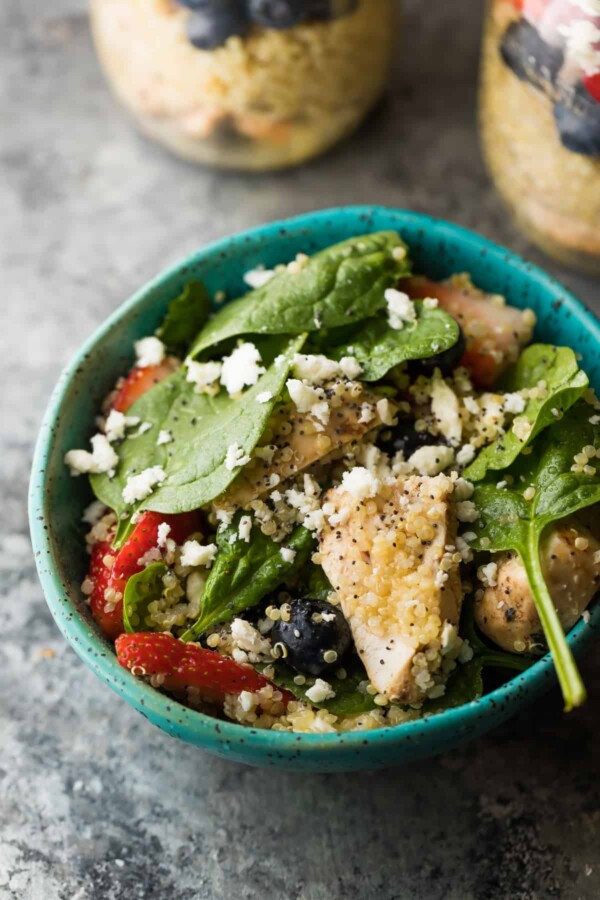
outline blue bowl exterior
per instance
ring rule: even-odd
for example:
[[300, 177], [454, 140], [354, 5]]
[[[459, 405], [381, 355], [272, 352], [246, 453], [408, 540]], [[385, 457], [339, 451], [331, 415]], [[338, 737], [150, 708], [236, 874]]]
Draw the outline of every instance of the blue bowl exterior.
[[[84, 479], [71, 479], [62, 462], [65, 451], [86, 444], [101, 399], [132, 361], [132, 341], [153, 331], [161, 320], [168, 303], [192, 277], [204, 281], [211, 293], [224, 289], [231, 298], [244, 292], [243, 273], [261, 263], [268, 267], [291, 258], [298, 252], [311, 252], [353, 235], [383, 229], [397, 229], [410, 246], [415, 271], [437, 278], [467, 270], [481, 288], [504, 294], [511, 305], [534, 308], [539, 320], [537, 339], [568, 345], [580, 352], [594, 387], [600, 388], [599, 358], [600, 324], [584, 306], [551, 277], [508, 251], [456, 225], [411, 212], [380, 207], [349, 207], [316, 212], [288, 220], [271, 223], [212, 244], [160, 275], [126, 302], [96, 331], [61, 376], [51, 398], [37, 442], [30, 487], [31, 532], [39, 575], [50, 610], [64, 636], [82, 659], [109, 687], [165, 732], [221, 756], [254, 765], [323, 772], [372, 769], [436, 755], [501, 723], [557, 681], [549, 656], [483, 698], [456, 709], [396, 728], [344, 734], [302, 735], [256, 730], [215, 719], [191, 710], [140, 682], [119, 666], [111, 646], [96, 632], [79, 588], [88, 561], [83, 550], [82, 509], [92, 497]], [[568, 637], [577, 656], [600, 630], [600, 604], [595, 604], [589, 623], [579, 622]]]

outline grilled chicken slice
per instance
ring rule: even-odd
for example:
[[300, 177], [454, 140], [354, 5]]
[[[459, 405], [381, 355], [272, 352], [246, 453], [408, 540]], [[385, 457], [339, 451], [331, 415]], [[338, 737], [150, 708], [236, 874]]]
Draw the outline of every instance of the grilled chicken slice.
[[414, 476], [379, 486], [375, 495], [361, 500], [343, 484], [329, 492], [326, 499], [335, 509], [333, 520], [341, 523], [327, 526], [321, 535], [319, 552], [321, 565], [338, 594], [344, 614], [350, 625], [356, 647], [372, 684], [389, 698], [409, 703], [420, 702], [432, 688], [444, 681], [442, 666], [446, 635], [456, 631], [447, 627], [458, 624], [462, 595], [458, 566], [459, 555], [454, 551], [456, 523], [452, 500], [453, 482], [443, 474], [435, 477]]
[[401, 281], [401, 288], [407, 292], [411, 298], [437, 297], [440, 307], [458, 321], [465, 335], [466, 347], [461, 362], [469, 371], [475, 382], [482, 387], [491, 387], [506, 368], [517, 360], [522, 348], [531, 340], [535, 318], [530, 309], [524, 311], [500, 302], [500, 298], [478, 291], [465, 276], [455, 276], [443, 282], [434, 282], [422, 277], [411, 278]]
[[[246, 465], [229, 488], [214, 504], [215, 509], [233, 510], [245, 506], [261, 495], [274, 489], [277, 485], [337, 450], [361, 438], [367, 433], [383, 424], [377, 404], [383, 399], [356, 382], [337, 382], [327, 390], [330, 419], [325, 423], [310, 413], [300, 413], [294, 404], [287, 404], [274, 411], [262, 440], [263, 446], [255, 449], [251, 462]], [[386, 412], [394, 411], [393, 405], [384, 400], [387, 405]]]
[[[540, 548], [544, 576], [564, 629], [568, 630], [573, 626], [600, 587], [600, 542], [575, 516], [562, 522], [549, 533]], [[535, 645], [546, 644], [523, 564], [516, 554], [503, 554], [495, 558], [498, 568], [495, 585], [487, 587], [475, 606], [475, 619], [482, 632], [491, 640], [509, 652], [529, 651]]]

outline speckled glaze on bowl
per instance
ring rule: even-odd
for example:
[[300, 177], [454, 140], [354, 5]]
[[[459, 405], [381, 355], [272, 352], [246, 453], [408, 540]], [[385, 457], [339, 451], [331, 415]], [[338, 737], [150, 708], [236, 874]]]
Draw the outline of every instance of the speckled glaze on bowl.
[[[539, 320], [536, 338], [570, 346], [582, 354], [584, 365], [595, 387], [600, 389], [600, 324], [589, 311], [552, 278], [501, 247], [455, 225], [410, 212], [379, 207], [351, 207], [322, 211], [262, 226], [212, 244], [160, 275], [121, 306], [94, 334], [63, 373], [53, 393], [39, 435], [30, 483], [30, 515], [32, 539], [40, 578], [51, 611], [61, 631], [79, 656], [109, 687], [165, 732], [226, 758], [255, 765], [324, 772], [372, 769], [435, 755], [496, 726], [538, 696], [557, 680], [549, 656], [476, 702], [395, 728], [345, 734], [301, 735], [252, 729], [194, 712], [136, 679], [118, 665], [112, 647], [100, 636], [90, 618], [80, 590], [87, 563], [83, 540], [82, 511], [91, 498], [85, 479], [72, 479], [63, 464], [64, 453], [70, 448], [84, 445], [93, 429], [94, 416], [104, 395], [132, 362], [132, 341], [153, 331], [163, 317], [167, 304], [192, 276], [205, 282], [212, 293], [224, 289], [231, 298], [244, 292], [243, 273], [261, 263], [269, 266], [291, 259], [299, 251], [312, 252], [353, 235], [383, 229], [397, 229], [409, 244], [415, 270], [437, 279], [458, 271], [468, 271], [480, 287], [504, 294], [512, 305], [534, 308]], [[597, 635], [600, 628], [600, 607], [596, 603], [589, 623], [579, 622], [568, 636], [577, 656]]]

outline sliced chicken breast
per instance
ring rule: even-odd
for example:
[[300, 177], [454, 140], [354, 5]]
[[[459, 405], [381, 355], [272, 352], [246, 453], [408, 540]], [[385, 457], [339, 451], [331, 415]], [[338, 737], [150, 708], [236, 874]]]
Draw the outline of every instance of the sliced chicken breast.
[[[409, 703], [419, 702], [432, 690], [445, 680], [443, 663], [448, 634], [456, 634], [462, 596], [458, 565], [460, 558], [455, 549], [456, 521], [452, 500], [453, 482], [443, 474], [435, 477], [414, 476], [378, 486], [375, 495], [361, 499], [344, 484], [330, 491], [325, 499], [335, 511], [329, 520], [340, 524], [329, 524], [321, 534], [319, 554], [321, 565], [338, 594], [343, 612], [350, 625], [356, 647], [374, 687], [389, 698]], [[348, 480], [350, 487], [357, 483], [357, 478]]]
[[[544, 576], [564, 630], [572, 627], [600, 588], [600, 543], [578, 518], [572, 517], [560, 524], [548, 534], [541, 547], [541, 557]], [[543, 632], [523, 564], [516, 554], [502, 554], [494, 559], [498, 566], [494, 584], [487, 587], [475, 606], [475, 619], [482, 632], [491, 640], [507, 651], [522, 652], [530, 650], [536, 645], [545, 646]]]
[[[214, 502], [214, 508], [229, 510], [247, 506], [251, 501], [272, 490], [280, 483], [383, 424], [381, 417], [381, 397], [366, 389], [357, 382], [338, 382], [327, 390], [329, 418], [325, 421], [310, 413], [300, 413], [294, 404], [286, 404], [275, 411], [267, 427], [261, 446], [255, 449], [251, 462], [246, 465], [226, 492]], [[388, 415], [394, 408], [390, 402], [384, 401]]]

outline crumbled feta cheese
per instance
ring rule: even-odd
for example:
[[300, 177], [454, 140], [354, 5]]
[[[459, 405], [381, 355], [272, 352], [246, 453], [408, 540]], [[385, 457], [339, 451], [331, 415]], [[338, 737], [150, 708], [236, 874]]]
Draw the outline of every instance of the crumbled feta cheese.
[[168, 430], [160, 430], [158, 437], [156, 442], [158, 446], [164, 445], [172, 442], [173, 438], [172, 433]]
[[518, 392], [504, 394], [503, 403], [504, 411], [511, 414], [519, 414], [524, 411], [526, 404], [525, 398]]
[[405, 293], [393, 288], [388, 288], [385, 292], [384, 296], [387, 304], [388, 316], [388, 322], [391, 328], [395, 330], [402, 330], [404, 326], [415, 322], [417, 317], [414, 303], [410, 300], [409, 296]]
[[410, 457], [408, 461], [410, 465], [421, 475], [432, 476], [437, 475], [449, 466], [454, 462], [454, 450], [450, 447], [439, 445], [423, 446], [416, 450]]
[[461, 522], [465, 522], [469, 523], [477, 520], [479, 516], [479, 513], [473, 501], [471, 500], [464, 500], [456, 503], [456, 511], [457, 519]]
[[291, 548], [282, 547], [280, 551], [281, 556], [284, 561], [289, 563], [293, 562], [296, 556], [296, 551]]
[[144, 422], [140, 424], [137, 433], [132, 437], [138, 437], [146, 433], [151, 430], [153, 426], [152, 423]]
[[589, 19], [581, 18], [574, 18], [567, 24], [559, 25], [557, 31], [566, 38], [567, 50], [570, 58], [580, 66], [586, 76], [592, 77], [600, 72], [600, 51], [597, 46], [600, 42], [600, 30], [594, 22]]
[[394, 409], [388, 398], [383, 398], [377, 401], [376, 406], [377, 412], [381, 421], [384, 425], [391, 426], [395, 424]]
[[273, 278], [276, 273], [274, 270], [270, 270], [259, 266], [254, 269], [249, 271], [244, 274], [243, 278], [246, 284], [252, 288], [256, 289], [261, 287]]
[[201, 394], [206, 394], [213, 395], [217, 393], [219, 388], [217, 383], [221, 375], [222, 366], [220, 362], [199, 362], [188, 358], [185, 362], [187, 371], [186, 374], [186, 381], [195, 385], [195, 392]]
[[217, 551], [217, 545], [213, 543], [206, 545], [202, 545], [196, 540], [188, 540], [183, 545], [181, 549], [180, 564], [185, 567], [210, 567], [215, 558]]
[[346, 356], [341, 359], [339, 364], [341, 372], [347, 379], [352, 380], [357, 379], [362, 372], [362, 366], [353, 356]]
[[359, 424], [367, 424], [372, 421], [375, 417], [375, 411], [372, 405], [364, 401], [361, 406], [360, 416], [358, 420]]
[[140, 423], [139, 417], [135, 416], [127, 416], [118, 410], [112, 409], [109, 413], [106, 420], [104, 428], [105, 434], [109, 442], [117, 441], [125, 438], [126, 427], [132, 427]]
[[157, 545], [160, 549], [166, 547], [168, 537], [171, 531], [171, 526], [168, 522], [163, 522], [159, 524], [157, 531]]
[[232, 471], [236, 468], [244, 466], [250, 462], [251, 457], [245, 454], [242, 448], [240, 448], [238, 444], [234, 443], [229, 446], [227, 450], [224, 462], [226, 468], [230, 471]]
[[245, 515], [240, 518], [238, 530], [238, 535], [239, 539], [249, 543], [250, 539], [251, 532], [252, 526], [252, 519], [250, 515]]
[[235, 349], [229, 357], [225, 357], [222, 362], [221, 383], [225, 388], [230, 396], [239, 395], [245, 386], [254, 386], [258, 381], [260, 376], [266, 372], [265, 368], [261, 364], [261, 356], [256, 346], [250, 342], [243, 342]]
[[470, 396], [465, 396], [463, 399], [463, 403], [467, 411], [472, 415], [478, 417], [481, 411], [479, 404], [475, 398]]
[[423, 306], [428, 309], [436, 309], [439, 305], [439, 300], [436, 298], [428, 298], [423, 299]]
[[137, 475], [129, 476], [122, 492], [122, 496], [126, 504], [133, 504], [134, 502], [143, 500], [151, 494], [155, 486], [160, 484], [167, 478], [166, 473], [162, 467], [158, 466], [154, 466], [145, 469]]
[[291, 378], [287, 380], [286, 385], [292, 401], [300, 413], [309, 413], [320, 421], [325, 425], [329, 420], [330, 412], [329, 407], [322, 389], [313, 387], [300, 380]]
[[513, 432], [521, 442], [525, 442], [529, 437], [533, 427], [531, 422], [524, 416], [519, 416], [514, 419], [512, 427]]
[[498, 573], [498, 565], [494, 562], [489, 562], [488, 564], [480, 566], [477, 571], [477, 575], [479, 579], [485, 587], [496, 587], [498, 583], [497, 579]]
[[165, 346], [157, 337], [151, 336], [139, 340], [134, 343], [134, 347], [136, 355], [136, 367], [144, 367], [158, 365], [165, 359]]
[[313, 686], [306, 691], [306, 696], [312, 703], [321, 703], [336, 696], [335, 693], [330, 684], [322, 679], [317, 678]]
[[103, 517], [106, 511], [106, 506], [101, 500], [93, 500], [85, 509], [82, 518], [83, 522], [92, 526], [96, 525]]
[[269, 641], [263, 637], [257, 629], [247, 621], [240, 618], [234, 618], [231, 624], [231, 636], [234, 643], [239, 649], [248, 653], [263, 654], [270, 654], [271, 645]]
[[454, 490], [454, 497], [456, 501], [460, 501], [470, 499], [474, 492], [474, 484], [463, 478], [459, 478], [455, 481]]
[[259, 404], [264, 404], [269, 402], [273, 397], [273, 393], [270, 391], [264, 391], [257, 395], [256, 399]]
[[96, 433], [91, 439], [92, 452], [77, 449], [66, 452], [64, 462], [70, 468], [72, 476], [89, 473], [108, 473], [111, 477], [119, 463], [119, 458], [105, 435]]
[[337, 361], [331, 360], [323, 355], [298, 354], [294, 356], [292, 364], [292, 369], [297, 378], [303, 380], [307, 383], [312, 385], [322, 383], [330, 380], [338, 375], [340, 371], [340, 365]]
[[474, 459], [476, 451], [475, 447], [470, 444], [464, 444], [456, 454], [456, 461], [459, 466], [464, 467], [468, 465]]
[[342, 479], [342, 486], [355, 500], [362, 500], [376, 495], [380, 487], [380, 482], [367, 468], [361, 467], [356, 467], [348, 471], [344, 472]]

